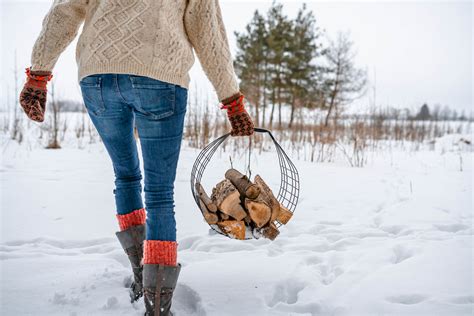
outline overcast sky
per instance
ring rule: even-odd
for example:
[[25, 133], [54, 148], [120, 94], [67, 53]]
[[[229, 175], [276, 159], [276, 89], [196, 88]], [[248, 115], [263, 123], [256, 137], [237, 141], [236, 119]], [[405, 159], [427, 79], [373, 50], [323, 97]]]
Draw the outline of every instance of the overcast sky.
[[[376, 97], [377, 105], [416, 108], [425, 102], [431, 105], [439, 104], [462, 110], [472, 111], [473, 89], [473, 6], [472, 1], [427, 1], [305, 1], [316, 16], [317, 23], [329, 36], [333, 36], [339, 31], [349, 31], [356, 45], [358, 66], [368, 70], [371, 87], [376, 86]], [[52, 1], [38, 0], [32, 1], [2, 0], [0, 17], [1, 23], [1, 65], [2, 69], [0, 98], [4, 99], [9, 91], [13, 99], [13, 86], [14, 52], [17, 52], [17, 67], [20, 77], [20, 87], [24, 76], [24, 68], [29, 66], [32, 46], [40, 31], [42, 19], [48, 10]], [[271, 4], [270, 0], [237, 1], [220, 0], [232, 51], [236, 49], [234, 31], [242, 31], [256, 9], [265, 13]], [[80, 99], [80, 90], [77, 80], [77, 69], [74, 56], [77, 37], [61, 56], [54, 70], [57, 93], [60, 97]], [[197, 86], [199, 90], [207, 91], [215, 98], [213, 90], [197, 62], [191, 71], [192, 87]], [[295, 0], [282, 1], [288, 15], [293, 18], [303, 2]], [[373, 89], [367, 95], [353, 106], [353, 110], [365, 107], [373, 98]]]

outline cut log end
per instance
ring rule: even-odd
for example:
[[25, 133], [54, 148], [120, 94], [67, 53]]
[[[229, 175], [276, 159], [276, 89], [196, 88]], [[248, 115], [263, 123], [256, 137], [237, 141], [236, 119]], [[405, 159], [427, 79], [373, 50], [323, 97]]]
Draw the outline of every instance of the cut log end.
[[276, 219], [277, 219], [277, 221], [283, 224], [287, 224], [288, 222], [291, 218], [293, 214], [292, 212], [282, 205], [280, 205], [280, 211]]
[[272, 221], [270, 224], [262, 228], [262, 235], [266, 238], [273, 240], [278, 236], [280, 232], [279, 231], [275, 224]]
[[249, 213], [250, 217], [255, 224], [258, 228], [262, 227], [266, 224], [267, 224], [271, 217], [271, 210], [269, 206], [263, 202], [254, 200], [246, 199], [245, 201], [245, 205]]
[[224, 221], [222, 221], [217, 223], [217, 224], [221, 231], [230, 237], [241, 240], [245, 240], [245, 230], [246, 230], [244, 221], [228, 220]]
[[254, 199], [258, 197], [261, 191], [259, 187], [256, 185], [251, 184], [248, 188], [247, 188], [245, 192], [245, 196], [251, 199]]

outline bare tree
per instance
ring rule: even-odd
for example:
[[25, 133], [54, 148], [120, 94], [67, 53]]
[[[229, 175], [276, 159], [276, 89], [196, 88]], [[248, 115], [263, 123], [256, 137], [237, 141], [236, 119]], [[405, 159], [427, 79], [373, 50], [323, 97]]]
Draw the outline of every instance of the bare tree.
[[14, 84], [15, 100], [13, 104], [14, 107], [13, 112], [13, 121], [11, 133], [11, 139], [16, 140], [21, 143], [23, 139], [23, 128], [22, 123], [23, 119], [22, 110], [20, 112], [20, 105], [18, 104], [19, 100], [18, 101], [19, 94], [18, 79], [17, 58], [17, 54], [15, 49], [14, 60]]
[[339, 113], [338, 108], [355, 100], [364, 94], [367, 81], [367, 76], [366, 71], [355, 67], [354, 63], [355, 53], [353, 50], [353, 43], [349, 38], [348, 33], [343, 33], [339, 32], [336, 41], [329, 40], [329, 46], [326, 54], [327, 64], [325, 85], [325, 89], [328, 101], [328, 108], [325, 123], [327, 127], [331, 115]]

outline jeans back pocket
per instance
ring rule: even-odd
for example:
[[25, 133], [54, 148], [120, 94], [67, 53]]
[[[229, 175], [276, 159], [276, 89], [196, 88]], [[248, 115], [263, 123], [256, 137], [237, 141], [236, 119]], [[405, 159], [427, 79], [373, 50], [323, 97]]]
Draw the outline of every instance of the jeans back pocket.
[[156, 120], [162, 119], [171, 116], [175, 113], [175, 104], [176, 86], [173, 84], [159, 80], [144, 76], [130, 75], [131, 83], [140, 108], [145, 114]]
[[90, 75], [81, 79], [79, 83], [81, 90], [85, 106], [87, 110], [95, 115], [99, 115], [106, 110], [105, 105], [102, 96], [102, 77], [98, 75]]

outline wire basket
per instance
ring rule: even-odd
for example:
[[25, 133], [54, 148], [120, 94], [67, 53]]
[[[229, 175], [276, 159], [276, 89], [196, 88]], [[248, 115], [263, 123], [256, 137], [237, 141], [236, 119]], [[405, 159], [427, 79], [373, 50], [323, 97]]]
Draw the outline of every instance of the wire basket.
[[[283, 149], [269, 130], [261, 128], [255, 128], [254, 131], [258, 133], [267, 133], [271, 138], [275, 146], [278, 156], [280, 171], [280, 186], [278, 191], [277, 200], [292, 213], [294, 212], [298, 201], [300, 189], [299, 176], [297, 169]], [[221, 136], [210, 143], [200, 152], [193, 166], [190, 182], [191, 182], [191, 190], [195, 201], [201, 213], [199, 193], [196, 188], [196, 184], [200, 183], [204, 172], [208, 164], [211, 160], [214, 154], [221, 145], [230, 135], [230, 133]], [[210, 225], [211, 228], [218, 233], [226, 236], [230, 238], [233, 238], [222, 232], [216, 225]], [[278, 228], [283, 224], [276, 220], [274, 225]], [[253, 237], [244, 238], [249, 239], [259, 238], [259, 236], [252, 233]], [[259, 228], [255, 230], [259, 233]]]

